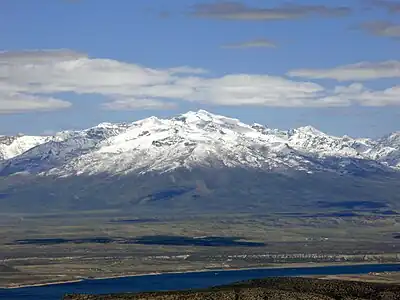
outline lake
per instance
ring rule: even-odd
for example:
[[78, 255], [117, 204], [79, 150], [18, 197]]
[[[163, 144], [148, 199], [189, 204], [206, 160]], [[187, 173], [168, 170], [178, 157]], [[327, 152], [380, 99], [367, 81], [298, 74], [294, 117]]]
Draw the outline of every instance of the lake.
[[128, 244], [155, 245], [182, 246], [195, 246], [218, 247], [223, 247], [221, 246], [230, 247], [238, 246], [245, 247], [260, 247], [265, 246], [265, 243], [240, 241], [242, 237], [218, 237], [216, 236], [210, 237], [205, 236], [201, 237], [172, 236], [164, 235], [143, 236], [136, 238], [118, 238], [118, 239], [106, 237], [82, 238], [69, 239], [61, 238], [24, 239], [14, 241], [11, 245], [19, 244], [22, 245], [28, 244], [35, 245], [50, 245], [70, 243], [79, 244], [86, 243], [105, 244], [109, 243]]
[[345, 274], [363, 274], [371, 272], [400, 271], [400, 264], [371, 264], [367, 265], [356, 265], [297, 268], [258, 269], [248, 270], [214, 271], [172, 274], [148, 275], [110, 279], [92, 280], [85, 280], [81, 282], [45, 286], [14, 289], [0, 289], [0, 299], [15, 300], [25, 299], [57, 300], [61, 299], [67, 293], [103, 294], [112, 293], [176, 290], [198, 288], [204, 288], [246, 280], [280, 276], [326, 275]]

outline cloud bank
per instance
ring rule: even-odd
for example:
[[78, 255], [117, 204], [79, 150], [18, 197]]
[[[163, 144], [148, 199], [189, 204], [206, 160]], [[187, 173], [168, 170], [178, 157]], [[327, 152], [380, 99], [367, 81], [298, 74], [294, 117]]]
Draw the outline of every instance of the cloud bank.
[[325, 69], [302, 69], [289, 71], [287, 75], [294, 77], [300, 77], [312, 79], [332, 79], [340, 81], [359, 81], [372, 80], [386, 78], [400, 78], [400, 61], [392, 60], [388, 61], [380, 62], [364, 62], [336, 67], [337, 68]]
[[[400, 87], [396, 86], [386, 90], [374, 91], [356, 83], [349, 86], [340, 86], [330, 89], [316, 83], [294, 80], [284, 77], [253, 74], [231, 74], [219, 77], [210, 77], [206, 70], [185, 66], [163, 69], [156, 69], [109, 59], [91, 58], [86, 55], [68, 50], [54, 50], [44, 51], [0, 52], [0, 113], [10, 113], [64, 109], [72, 104], [62, 99], [61, 93], [90, 94], [100, 95], [106, 98], [106, 102], [100, 104], [104, 110], [170, 109], [176, 107], [181, 101], [194, 102], [212, 105], [237, 106], [244, 105], [286, 107], [326, 107], [347, 106], [355, 104], [369, 106], [400, 105]], [[363, 63], [341, 67], [331, 70], [310, 70], [292, 71], [289, 75], [315, 78], [335, 78], [339, 80], [355, 79], [360, 80], [399, 76], [399, 61], [391, 61], [382, 63]]]
[[225, 2], [219, 2], [194, 5], [190, 15], [197, 17], [210, 18], [229, 20], [256, 21], [278, 20], [287, 19], [295, 19], [304, 17], [310, 15], [316, 15], [328, 17], [336, 17], [346, 15], [350, 13], [351, 9], [347, 7], [333, 7], [322, 5], [311, 5], [289, 4], [285, 4], [279, 7], [269, 8], [265, 8], [251, 7], [241, 3], [232, 1], [227, 1]]

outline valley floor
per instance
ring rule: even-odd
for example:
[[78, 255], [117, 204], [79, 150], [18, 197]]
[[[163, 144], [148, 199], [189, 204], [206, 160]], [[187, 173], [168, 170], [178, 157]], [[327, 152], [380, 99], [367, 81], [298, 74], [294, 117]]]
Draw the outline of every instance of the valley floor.
[[[166, 217], [155, 220], [122, 215], [115, 212], [94, 212], [78, 215], [9, 216], [0, 218], [0, 286], [6, 287], [80, 280], [86, 278], [112, 277], [163, 272], [184, 272], [197, 270], [232, 269], [286, 266], [310, 266], [335, 264], [378, 263], [400, 263], [400, 241], [394, 231], [398, 224], [397, 216], [375, 217], [328, 217], [320, 218], [286, 217], [279, 215], [235, 215], [216, 218], [215, 216], [177, 217]], [[395, 280], [395, 275], [371, 276], [366, 279]]]

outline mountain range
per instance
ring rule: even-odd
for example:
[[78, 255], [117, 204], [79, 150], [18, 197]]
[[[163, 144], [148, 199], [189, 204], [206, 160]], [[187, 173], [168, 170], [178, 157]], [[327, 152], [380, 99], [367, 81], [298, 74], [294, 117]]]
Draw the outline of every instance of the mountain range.
[[[0, 136], [0, 208], [18, 210], [29, 207], [33, 209], [86, 209], [110, 207], [145, 207], [156, 202], [157, 209], [178, 207], [184, 210], [209, 209], [229, 206], [239, 209], [267, 206], [279, 210], [279, 199], [287, 199], [287, 206], [303, 199], [305, 203], [323, 201], [332, 196], [342, 200], [353, 200], [357, 197], [365, 197], [371, 200], [382, 198], [385, 203], [398, 203], [398, 183], [400, 176], [400, 132], [395, 132], [378, 139], [342, 137], [331, 136], [309, 126], [284, 131], [257, 124], [245, 124], [239, 120], [199, 110], [190, 112], [168, 119], [152, 117], [131, 123], [103, 123], [91, 128], [79, 131], [63, 131], [50, 136]], [[252, 201], [246, 203], [235, 200], [226, 201], [238, 197]]]

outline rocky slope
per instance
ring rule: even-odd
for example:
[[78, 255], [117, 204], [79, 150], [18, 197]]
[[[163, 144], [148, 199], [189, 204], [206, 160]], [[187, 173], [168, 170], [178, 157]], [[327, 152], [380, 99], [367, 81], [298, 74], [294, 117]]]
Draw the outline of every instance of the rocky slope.
[[351, 282], [328, 280], [322, 280], [299, 278], [272, 278], [270, 279], [253, 281], [199, 291], [166, 292], [118, 295], [101, 295], [97, 296], [83, 295], [68, 295], [63, 298], [67, 300], [120, 300], [124, 299], [157, 300], [205, 299], [226, 300], [230, 299], [235, 300], [256, 300], [260, 299], [287, 300], [334, 300], [338, 299], [355, 300], [363, 300], [368, 299], [379, 300], [393, 300], [400, 299], [400, 286], [394, 285], [377, 284], [358, 282]]

